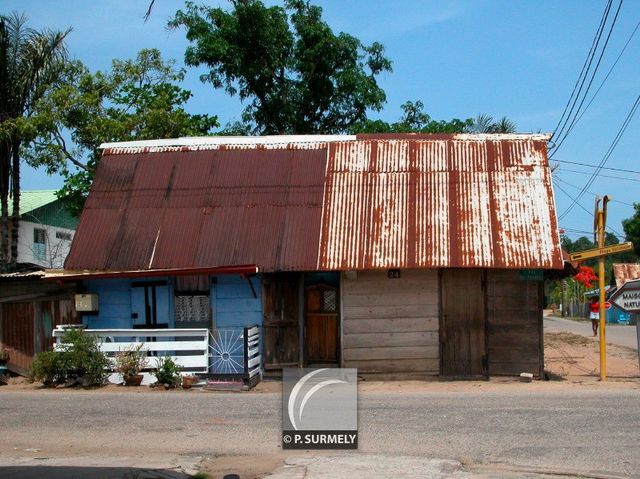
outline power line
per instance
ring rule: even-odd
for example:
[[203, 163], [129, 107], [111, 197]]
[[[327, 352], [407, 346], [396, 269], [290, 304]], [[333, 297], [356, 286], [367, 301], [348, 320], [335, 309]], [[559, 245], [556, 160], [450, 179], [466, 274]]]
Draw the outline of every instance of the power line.
[[[570, 183], [563, 179], [556, 176], [555, 179], [577, 190], [581, 190], [581, 188]], [[625, 202], [618, 200], [612, 199], [609, 201], [622, 204], [633, 208], [634, 206], [633, 204]], [[586, 191], [586, 193], [590, 194], [593, 196], [599, 196], [599, 195], [590, 191]]]
[[563, 218], [572, 210], [575, 205], [582, 197], [584, 193], [593, 183], [597, 177], [602, 167], [608, 161], [627, 128], [636, 112], [640, 103], [640, 95], [638, 95], [618, 132], [614, 138], [609, 148], [598, 165], [598, 168], [593, 173], [583, 188], [583, 189], [564, 212], [559, 216], [559, 220]]
[[[561, 140], [556, 142], [552, 156], [556, 154], [568, 136], [575, 125], [589, 91], [592, 85], [606, 50], [621, 9], [624, 0], [620, 0], [615, 14], [609, 29], [608, 33], [596, 64], [591, 75], [591, 77], [573, 118]], [[560, 131], [559, 136], [563, 133]]]
[[[571, 234], [577, 235], [578, 234], [589, 235], [593, 235], [593, 231], [589, 231], [581, 230], [570, 228], [561, 227], [558, 229], [560, 229]], [[626, 237], [615, 234], [613, 235], [620, 239], [626, 239], [624, 238]]]
[[609, 0], [607, 3], [589, 51], [582, 68], [579, 76], [574, 85], [573, 89], [561, 116], [557, 124], [552, 133], [552, 138], [554, 138], [558, 129], [562, 125], [572, 100], [576, 94], [579, 83], [581, 89], [586, 78], [586, 74], [595, 54], [595, 51], [599, 42], [612, 4], [612, 0]]
[[[555, 158], [551, 160], [559, 163], [564, 163], [571, 164], [588, 167], [596, 169], [601, 169], [629, 173], [633, 173], [640, 174], [640, 170], [633, 170], [620, 168], [600, 166], [592, 164], [585, 163], [566, 160], [560, 160]], [[570, 170], [565, 170], [568, 171]]]
[[608, 72], [600, 84], [598, 88], [591, 98], [589, 102], [585, 108], [577, 118], [575, 122], [577, 124], [590, 106], [593, 102], [612, 72], [627, 48], [633, 38], [640, 27], [640, 20], [636, 25], [623, 47], [615, 61], [610, 68]]
[[[586, 209], [584, 206], [577, 202], [577, 200], [560, 185], [556, 182], [555, 184], [557, 188], [561, 191], [568, 197], [573, 200], [574, 204], [576, 204], [583, 210], [591, 217], [593, 213]], [[625, 237], [623, 235], [611, 227], [607, 226], [605, 227], [618, 236], [623, 237]], [[561, 217], [559, 217], [558, 220], [561, 220]]]
[[[630, 178], [618, 176], [608, 175], [599, 174], [598, 177], [602, 178], [606, 178], [620, 180], [625, 181], [640, 182], [640, 179]], [[559, 171], [561, 171], [575, 173], [585, 175], [591, 175], [592, 173], [581, 171], [569, 169], [563, 169]]]

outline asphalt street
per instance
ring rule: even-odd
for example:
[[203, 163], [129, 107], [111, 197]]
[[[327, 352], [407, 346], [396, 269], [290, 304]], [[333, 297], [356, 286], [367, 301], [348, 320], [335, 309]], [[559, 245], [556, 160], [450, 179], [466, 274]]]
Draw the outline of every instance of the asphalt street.
[[[545, 331], [562, 332], [567, 332], [580, 335], [598, 340], [598, 338], [593, 338], [591, 324], [589, 321], [577, 321], [548, 316], [544, 318], [544, 327]], [[606, 343], [631, 348], [636, 350], [638, 349], [636, 325], [612, 325], [606, 327]]]
[[[476, 392], [470, 385], [469, 392], [414, 392], [361, 394], [359, 404], [360, 451], [347, 455], [409, 456], [431, 459], [460, 461], [464, 464], [503, 464], [566, 471], [579, 471], [586, 475], [609, 474], [625, 477], [640, 477], [640, 389], [595, 389], [531, 390], [515, 384], [513, 390]], [[141, 392], [131, 393], [92, 391], [0, 391], [0, 478], [17, 477], [15, 465], [22, 465], [24, 472], [39, 465], [100, 466], [112, 467], [135, 464], [168, 469], [177, 465], [188, 467], [203, 457], [234, 455], [266, 455], [280, 453], [280, 395], [276, 393]]]

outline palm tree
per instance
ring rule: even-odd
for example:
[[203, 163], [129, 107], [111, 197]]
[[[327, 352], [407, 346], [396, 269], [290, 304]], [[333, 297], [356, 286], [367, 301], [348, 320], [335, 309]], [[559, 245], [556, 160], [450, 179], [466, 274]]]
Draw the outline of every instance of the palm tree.
[[[30, 138], [28, 121], [31, 117], [36, 103], [56, 80], [67, 57], [67, 53], [64, 41], [70, 30], [62, 32], [45, 29], [38, 31], [26, 26], [26, 16], [15, 13], [0, 16], [0, 269], [7, 270], [16, 268], [18, 239], [20, 196], [20, 150]], [[9, 234], [9, 196], [12, 196], [11, 231]]]
[[473, 121], [472, 125], [467, 130], [467, 132], [472, 133], [515, 133], [517, 128], [514, 122], [505, 117], [503, 117], [496, 121], [492, 116], [485, 114], [479, 114]]

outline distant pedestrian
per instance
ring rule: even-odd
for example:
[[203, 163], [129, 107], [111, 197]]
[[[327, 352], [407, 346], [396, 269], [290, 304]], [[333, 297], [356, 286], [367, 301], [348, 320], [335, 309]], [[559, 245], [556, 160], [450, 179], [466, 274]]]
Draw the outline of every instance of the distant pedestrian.
[[594, 337], [597, 336], [599, 323], [599, 311], [600, 307], [597, 297], [592, 297], [590, 305], [590, 317], [592, 325], [593, 335]]

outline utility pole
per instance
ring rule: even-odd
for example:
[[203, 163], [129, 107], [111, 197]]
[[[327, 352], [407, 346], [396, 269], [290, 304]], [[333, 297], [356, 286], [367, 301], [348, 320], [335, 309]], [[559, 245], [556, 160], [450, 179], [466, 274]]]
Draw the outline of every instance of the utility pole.
[[610, 199], [606, 194], [602, 199], [598, 196], [595, 203], [594, 220], [594, 241], [597, 245], [596, 248], [578, 252], [575, 252], [570, 255], [571, 262], [579, 262], [593, 258], [598, 258], [599, 309], [599, 323], [600, 335], [599, 339], [600, 357], [600, 375], [601, 381], [606, 381], [606, 302], [605, 279], [605, 259], [607, 255], [625, 251], [629, 251], [633, 249], [633, 244], [629, 242], [622, 243], [605, 247], [605, 231], [607, 215], [607, 205]]
[[[600, 334], [599, 338], [600, 360], [600, 378], [602, 382], [606, 381], [606, 313], [605, 304], [606, 300], [605, 283], [605, 255], [598, 257], [599, 301], [599, 318]], [[600, 208], [600, 196], [596, 198], [596, 216], [594, 219], [595, 227], [594, 235], [597, 235], [597, 243], [599, 248], [604, 248], [607, 207], [609, 198], [606, 194], [602, 200], [602, 205]]]

